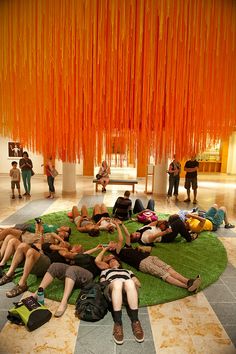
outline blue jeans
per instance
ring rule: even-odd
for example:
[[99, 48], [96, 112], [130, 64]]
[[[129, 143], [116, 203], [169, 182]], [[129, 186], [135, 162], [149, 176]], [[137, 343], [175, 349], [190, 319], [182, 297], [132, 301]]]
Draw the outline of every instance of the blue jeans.
[[150, 210], [154, 211], [155, 204], [154, 200], [151, 199], [149, 200], [146, 208], [144, 207], [142, 201], [140, 199], [136, 199], [135, 202], [134, 206], [133, 211], [134, 214], [138, 213], [146, 209], [150, 209]]
[[169, 183], [168, 196], [170, 196], [171, 198], [173, 189], [174, 187], [174, 195], [177, 196], [178, 196], [178, 192], [180, 177], [179, 175], [175, 176], [174, 175], [170, 175], [169, 178]]
[[31, 187], [31, 170], [22, 170], [22, 178], [24, 186], [25, 191], [26, 193], [30, 193]]
[[47, 176], [47, 180], [49, 188], [49, 192], [55, 193], [53, 192], [55, 192], [54, 183], [54, 177], [52, 176]]

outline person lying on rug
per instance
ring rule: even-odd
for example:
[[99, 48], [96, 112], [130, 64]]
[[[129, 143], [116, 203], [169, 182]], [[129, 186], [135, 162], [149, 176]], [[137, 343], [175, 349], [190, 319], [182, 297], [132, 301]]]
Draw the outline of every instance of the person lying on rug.
[[[196, 292], [201, 284], [201, 279], [199, 274], [195, 279], [190, 279], [185, 277], [179, 273], [175, 271], [172, 267], [164, 262], [156, 256], [152, 256], [147, 252], [142, 252], [137, 249], [132, 248], [130, 239], [130, 235], [125, 225], [122, 223], [122, 227], [125, 233], [125, 244], [123, 247], [123, 235], [119, 225], [117, 223], [118, 237], [118, 242], [110, 241], [108, 246], [109, 250], [112, 254], [107, 256], [103, 257], [103, 262], [109, 262], [112, 257], [116, 256], [122, 261], [140, 271], [154, 276], [160, 278], [170, 284], [186, 289], [190, 292]], [[103, 265], [97, 262], [97, 266], [102, 270]]]
[[77, 206], [73, 206], [72, 211], [72, 217], [77, 227], [78, 232], [87, 233], [91, 236], [99, 236], [99, 230], [105, 230], [103, 231], [113, 232], [115, 228], [115, 225], [109, 215], [107, 208], [104, 204], [98, 205], [100, 204], [96, 204], [93, 209], [93, 215], [91, 218], [89, 215], [87, 207], [84, 204], [81, 209], [81, 214], [80, 214]]
[[79, 245], [75, 245], [71, 246], [68, 242], [63, 242], [58, 245], [47, 243], [42, 243], [42, 249], [37, 248], [34, 244], [32, 247], [25, 243], [20, 243], [17, 248], [12, 260], [12, 262], [9, 269], [6, 273], [0, 280], [0, 285], [3, 285], [13, 280], [15, 270], [23, 260], [25, 260], [22, 277], [20, 279], [18, 284], [11, 290], [6, 293], [6, 297], [14, 297], [22, 293], [28, 289], [27, 283], [27, 279], [30, 273], [35, 275], [38, 277], [43, 277], [49, 267], [51, 263], [58, 262], [69, 264], [75, 259], [78, 254], [82, 253], [89, 254], [94, 252], [98, 248], [96, 247], [90, 250], [84, 252], [83, 246]]
[[[76, 265], [70, 265], [62, 263], [52, 263], [49, 267], [42, 280], [39, 286], [45, 290], [52, 282], [56, 278], [65, 282], [65, 285], [62, 299], [54, 315], [56, 317], [61, 317], [66, 310], [69, 298], [74, 288], [81, 288], [94, 278], [100, 274], [100, 269], [96, 266], [95, 261], [95, 257], [85, 253], [76, 256], [73, 261], [74, 261]], [[102, 245], [98, 245], [94, 250], [95, 251], [102, 248]], [[35, 293], [33, 297], [37, 298], [37, 293]]]
[[114, 323], [113, 332], [113, 338], [116, 344], [123, 344], [124, 338], [122, 320], [122, 303], [126, 304], [127, 313], [131, 321], [132, 330], [136, 341], [140, 343], [144, 341], [144, 335], [142, 327], [138, 317], [138, 293], [137, 288], [141, 286], [139, 281], [132, 271], [123, 269], [119, 260], [113, 256], [114, 257], [104, 261], [104, 253], [109, 249], [106, 246], [98, 255], [95, 260], [96, 264], [102, 271], [100, 277], [100, 282], [108, 280], [111, 282], [108, 286], [108, 300], [112, 305], [112, 315]]
[[[0, 277], [2, 276], [3, 270], [8, 261], [15, 252], [20, 243], [24, 242], [30, 245], [36, 245], [37, 248], [40, 248], [40, 243], [42, 240], [49, 243], [56, 244], [63, 243], [63, 241], [68, 241], [72, 230], [68, 227], [63, 226], [57, 229], [58, 231], [58, 235], [54, 232], [47, 233], [43, 233], [44, 229], [42, 224], [36, 222], [35, 229], [35, 233], [25, 232], [21, 231], [15, 232], [18, 230], [11, 230], [12, 233], [8, 234], [5, 238], [1, 247], [0, 252]], [[43, 239], [42, 237], [43, 234]]]
[[202, 232], [203, 231], [216, 231], [224, 221], [226, 230], [227, 229], [234, 228], [235, 226], [229, 222], [226, 208], [223, 206], [219, 207], [216, 203], [205, 213], [205, 217], [203, 217], [193, 213], [190, 213], [186, 215], [187, 220], [186, 221], [186, 227], [193, 232], [198, 233]]
[[159, 242], [166, 243], [173, 242], [179, 233], [183, 238], [185, 238], [187, 242], [191, 242], [197, 238], [197, 234], [191, 234], [187, 229], [184, 223], [183, 223], [178, 216], [174, 221], [170, 217], [169, 220], [161, 220], [154, 222], [148, 224], [131, 233], [130, 238], [131, 242], [138, 242], [144, 245], [151, 245], [155, 242]]

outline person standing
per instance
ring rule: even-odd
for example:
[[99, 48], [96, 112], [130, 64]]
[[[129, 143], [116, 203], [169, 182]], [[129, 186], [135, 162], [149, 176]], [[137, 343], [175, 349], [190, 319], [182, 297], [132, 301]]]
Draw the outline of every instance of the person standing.
[[184, 167], [184, 171], [186, 171], [185, 181], [185, 185], [184, 186], [187, 191], [187, 198], [183, 201], [185, 202], [189, 202], [191, 201], [190, 196], [190, 189], [192, 185], [192, 188], [194, 196], [193, 204], [197, 204], [197, 198], [196, 200], [197, 194], [197, 190], [198, 186], [197, 181], [197, 173], [199, 165], [199, 163], [196, 159], [196, 155], [192, 155], [191, 159], [186, 162]]
[[130, 196], [130, 192], [125, 190], [124, 197], [118, 197], [114, 205], [113, 210], [113, 216], [121, 220], [127, 220], [131, 217], [132, 209], [132, 202], [129, 198]]
[[102, 187], [102, 192], [106, 192], [106, 187], [109, 182], [110, 167], [108, 165], [106, 161], [103, 161], [98, 173], [100, 176], [99, 181], [103, 188]]
[[45, 167], [46, 171], [47, 180], [49, 188], [49, 196], [48, 194], [47, 198], [53, 199], [55, 194], [54, 180], [55, 180], [54, 176], [53, 176], [52, 172], [55, 168], [54, 164], [53, 166], [52, 158], [50, 157], [47, 162], [47, 163]]
[[18, 190], [18, 196], [20, 199], [22, 198], [20, 190], [20, 171], [17, 167], [17, 163], [18, 162], [14, 161], [10, 164], [12, 165], [12, 169], [10, 171], [11, 183], [12, 195], [12, 199], [15, 199], [15, 195], [14, 193], [15, 185]]
[[167, 173], [169, 174], [169, 186], [167, 196], [167, 198], [168, 202], [171, 196], [172, 198], [172, 192], [174, 188], [174, 192], [175, 200], [178, 201], [178, 191], [180, 178], [181, 166], [180, 162], [177, 160], [175, 154], [173, 158], [173, 159], [169, 166]]
[[31, 186], [31, 177], [33, 173], [33, 164], [27, 152], [25, 150], [23, 153], [23, 157], [20, 159], [19, 164], [20, 168], [22, 172], [22, 176], [25, 192], [23, 195], [26, 196], [30, 196]]

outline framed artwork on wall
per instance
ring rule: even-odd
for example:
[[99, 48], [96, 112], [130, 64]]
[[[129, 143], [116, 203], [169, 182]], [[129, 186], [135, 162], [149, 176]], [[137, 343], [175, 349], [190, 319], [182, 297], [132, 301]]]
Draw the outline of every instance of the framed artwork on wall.
[[21, 158], [23, 154], [23, 148], [21, 143], [19, 142], [8, 142], [8, 158], [13, 159]]

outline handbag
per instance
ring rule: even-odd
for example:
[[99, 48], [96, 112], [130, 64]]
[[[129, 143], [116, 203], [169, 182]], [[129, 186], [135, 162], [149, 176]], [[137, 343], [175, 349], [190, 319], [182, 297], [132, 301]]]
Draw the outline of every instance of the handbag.
[[31, 170], [31, 176], [34, 176], [35, 174], [32, 168]]
[[54, 167], [51, 171], [51, 175], [55, 178], [59, 173], [58, 172]]
[[20, 325], [25, 325], [30, 332], [38, 328], [50, 320], [52, 313], [44, 306], [38, 303], [36, 299], [32, 296], [30, 296], [20, 301], [21, 302], [14, 303], [14, 307], [8, 311], [7, 319], [13, 323]]

